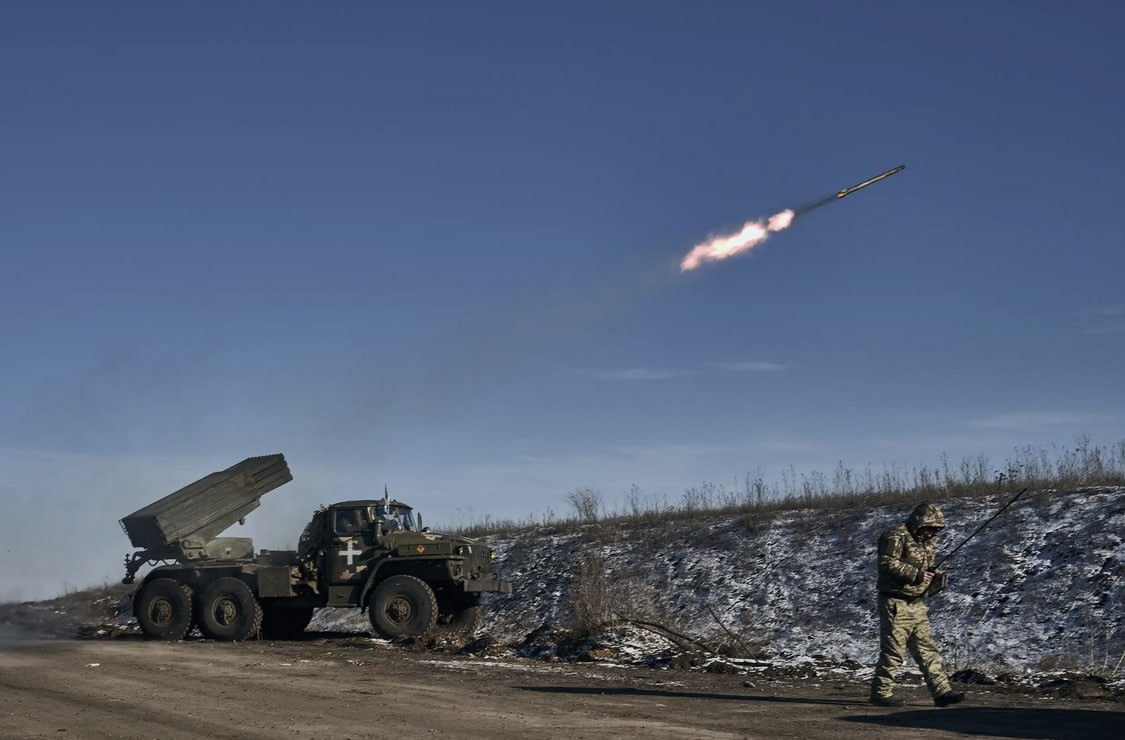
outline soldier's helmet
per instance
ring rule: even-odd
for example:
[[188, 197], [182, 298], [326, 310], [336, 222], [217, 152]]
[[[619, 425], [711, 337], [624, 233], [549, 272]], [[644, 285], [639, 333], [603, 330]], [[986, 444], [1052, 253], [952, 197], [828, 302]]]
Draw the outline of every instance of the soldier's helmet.
[[943, 529], [945, 526], [945, 521], [941, 511], [935, 504], [929, 503], [918, 504], [911, 514], [906, 523], [908, 528], [912, 533], [916, 533], [920, 528], [930, 528]]

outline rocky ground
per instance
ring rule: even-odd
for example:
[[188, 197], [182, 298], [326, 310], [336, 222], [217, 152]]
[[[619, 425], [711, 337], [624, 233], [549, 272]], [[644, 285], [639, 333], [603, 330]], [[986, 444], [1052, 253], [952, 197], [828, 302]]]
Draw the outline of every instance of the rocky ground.
[[[718, 649], [657, 625], [622, 623], [604, 629], [598, 635], [579, 637], [567, 630], [555, 630], [550, 637], [534, 634], [517, 644], [499, 640], [480, 630], [469, 636], [423, 638], [393, 642], [372, 637], [364, 613], [353, 609], [320, 609], [302, 642], [312, 654], [318, 649], [309, 644], [326, 639], [331, 645], [374, 650], [395, 650], [442, 659], [470, 659], [550, 666], [580, 665], [675, 674], [704, 674], [742, 677], [745, 682], [796, 686], [811, 682], [838, 682], [864, 686], [871, 676], [871, 667], [861, 662], [824, 655], [798, 655], [754, 649], [751, 656], [737, 649]], [[0, 605], [0, 644], [16, 648], [26, 640], [45, 645], [55, 641], [126, 642], [140, 640], [140, 632], [130, 608], [129, 590], [121, 585], [79, 592], [42, 602]], [[1072, 699], [1102, 701], [1125, 708], [1125, 681], [1081, 670], [1059, 668], [1054, 670], [1020, 671], [962, 669], [951, 673], [953, 680], [971, 692], [1045, 699]], [[921, 692], [921, 676], [908, 661], [899, 683]], [[206, 644], [196, 630], [186, 642]]]
[[0, 631], [0, 722], [5, 737], [160, 738], [236, 737], [241, 738], [312, 737], [369, 738], [437, 736], [507, 738], [543, 737], [576, 738], [874, 738], [910, 737], [1084, 738], [1116, 736], [1125, 715], [1121, 701], [1081, 698], [1074, 688], [1013, 689], [1002, 685], [975, 688], [963, 705], [937, 710], [919, 686], [903, 686], [898, 693], [909, 701], [902, 709], [880, 709], [865, 703], [866, 685], [847, 676], [818, 677], [820, 666], [798, 671], [764, 669], [754, 673], [626, 667], [607, 662], [544, 660], [489, 655], [484, 646], [394, 645], [362, 635], [309, 632], [302, 641], [222, 643], [193, 638], [180, 642], [155, 642], [129, 635], [82, 640], [42, 639], [8, 626]]

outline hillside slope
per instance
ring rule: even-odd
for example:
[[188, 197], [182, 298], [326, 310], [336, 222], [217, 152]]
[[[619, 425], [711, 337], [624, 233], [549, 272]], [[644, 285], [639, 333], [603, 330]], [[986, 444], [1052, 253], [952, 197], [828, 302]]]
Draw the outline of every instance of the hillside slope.
[[[533, 652], [557, 639], [558, 631], [594, 617], [645, 620], [706, 640], [753, 643], [776, 655], [825, 655], [834, 659], [872, 663], [877, 645], [875, 554], [879, 534], [907, 517], [910, 505], [858, 509], [785, 511], [761, 518], [735, 516], [627, 526], [590, 525], [576, 532], [527, 531], [510, 538], [492, 540], [505, 575], [517, 584], [514, 596], [489, 598], [483, 631]], [[1078, 490], [1029, 492], [969, 543], [943, 569], [951, 573], [949, 590], [930, 599], [931, 622], [949, 667], [1030, 670], [1068, 666], [1105, 671], [1120, 667], [1125, 647], [1125, 550], [1125, 488], [1091, 488]], [[939, 501], [949, 524], [938, 545], [938, 557], [949, 551], [1004, 503], [996, 495]]]

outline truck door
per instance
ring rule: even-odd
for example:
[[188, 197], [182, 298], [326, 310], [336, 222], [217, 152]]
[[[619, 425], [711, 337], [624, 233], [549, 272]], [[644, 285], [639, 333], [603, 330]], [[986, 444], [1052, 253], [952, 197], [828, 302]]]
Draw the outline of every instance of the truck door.
[[365, 578], [370, 552], [374, 545], [372, 528], [366, 508], [362, 507], [333, 509], [332, 544], [328, 551], [329, 582], [331, 586], [361, 586]]

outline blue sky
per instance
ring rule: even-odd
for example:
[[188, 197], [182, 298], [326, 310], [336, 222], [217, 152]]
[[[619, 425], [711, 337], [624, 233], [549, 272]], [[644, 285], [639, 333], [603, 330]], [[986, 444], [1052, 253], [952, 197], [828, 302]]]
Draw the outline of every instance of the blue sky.
[[[613, 504], [630, 485], [670, 499], [705, 481], [730, 485], [749, 472], [924, 464], [985, 453], [999, 462], [1023, 445], [1068, 447], [1080, 435], [1105, 446], [1123, 439], [1125, 125], [1124, 5], [1108, 2], [885, 3], [881, 2], [163, 3], [56, 2], [0, 6], [0, 319], [3, 329], [0, 408], [4, 556], [0, 598], [31, 598], [118, 577], [127, 542], [115, 521], [159, 496], [250, 455], [285, 452], [296, 480], [264, 501], [246, 528], [262, 547], [290, 546], [315, 505], [392, 490], [438, 523], [565, 513], [567, 492], [591, 486]], [[696, 242], [817, 199], [902, 163], [905, 172], [801, 217], [747, 254], [681, 274], [676, 265]], [[58, 547], [29, 563], [42, 515], [69, 523], [62, 537], [86, 553], [81, 564]]]

